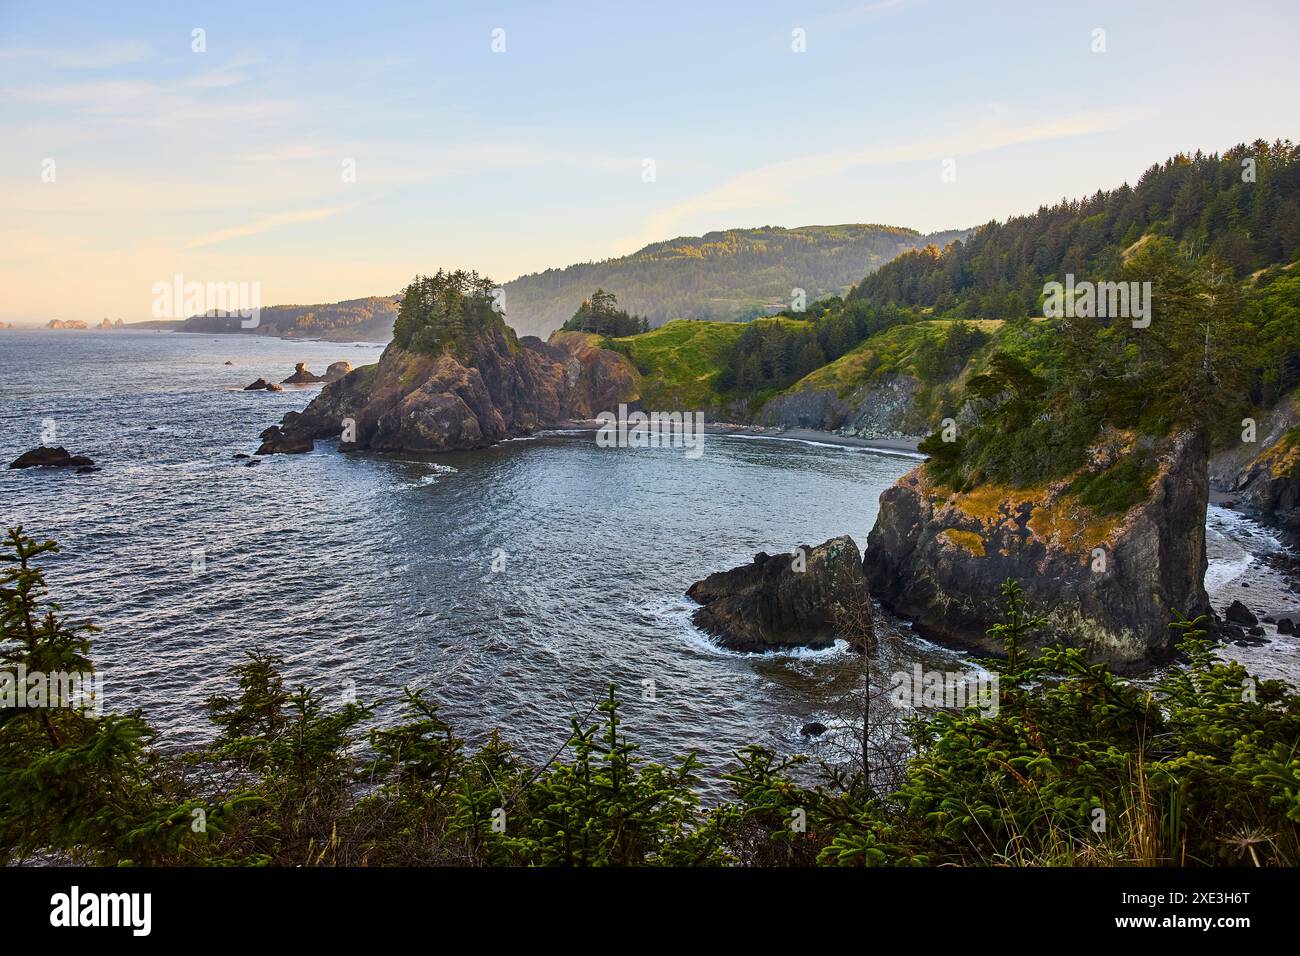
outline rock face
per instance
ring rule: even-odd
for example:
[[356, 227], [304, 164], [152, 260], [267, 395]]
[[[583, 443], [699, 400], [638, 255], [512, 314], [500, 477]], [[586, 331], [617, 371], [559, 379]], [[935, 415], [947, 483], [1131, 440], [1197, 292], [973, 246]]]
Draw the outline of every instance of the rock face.
[[1292, 547], [1300, 547], [1300, 394], [1293, 393], [1275, 407], [1259, 424], [1256, 442], [1236, 444], [1212, 458], [1210, 468], [1211, 483], [1216, 490], [1233, 493], [1237, 507], [1280, 531], [1281, 538]]
[[318, 376], [308, 370], [305, 363], [300, 362], [296, 364], [294, 373], [282, 381], [282, 384], [309, 384], [321, 382], [326, 380], [324, 377]]
[[599, 338], [581, 333], [555, 333], [546, 344], [530, 336], [520, 340], [504, 324], [478, 330], [466, 346], [465, 362], [447, 349], [436, 355], [402, 349], [391, 343], [376, 365], [360, 367], [327, 385], [302, 413], [287, 413], [280, 426], [283, 439], [305, 440], [341, 436], [341, 449], [426, 452], [477, 448], [568, 420], [585, 419], [639, 398], [638, 374], [623, 355], [596, 346]]
[[338, 380], [353, 370], [351, 363], [345, 360], [332, 363], [328, 366], [323, 378], [324, 381], [331, 382]]
[[923, 386], [920, 380], [910, 375], [889, 372], [843, 396], [831, 389], [807, 388], [777, 396], [764, 405], [758, 417], [760, 425], [809, 428], [866, 438], [885, 438], [894, 439], [919, 437], [928, 431], [927, 422], [917, 409], [915, 398]]
[[868, 647], [873, 643], [870, 597], [857, 546], [850, 536], [840, 536], [810, 549], [804, 547], [791, 554], [757, 554], [751, 564], [716, 573], [692, 585], [686, 594], [702, 605], [693, 615], [695, 625], [716, 638], [721, 645], [735, 651], [758, 652], [800, 647], [826, 648], [841, 636]]
[[8, 466], [12, 469], [19, 469], [31, 467], [63, 467], [92, 468], [94, 464], [92, 460], [83, 456], [72, 456], [62, 447], [51, 447], [41, 446], [23, 454]]
[[1120, 668], [1132, 668], [1167, 656], [1175, 636], [1169, 627], [1173, 608], [1191, 617], [1210, 611], [1203, 584], [1206, 565], [1204, 526], [1208, 496], [1207, 449], [1203, 438], [1184, 433], [1168, 441], [1147, 499], [1120, 516], [1101, 519], [1080, 508], [1065, 492], [1068, 483], [1020, 491], [984, 486], [959, 496], [933, 486], [919, 467], [882, 494], [880, 515], [869, 537], [864, 563], [872, 592], [887, 608], [914, 619], [918, 630], [941, 641], [1001, 653], [1003, 647], [986, 636], [987, 629], [1002, 618], [1001, 584], [1010, 577], [1021, 583], [1030, 613], [1046, 615], [1050, 621], [1037, 635], [1038, 644], [1060, 642], [1084, 648], [1092, 658]]

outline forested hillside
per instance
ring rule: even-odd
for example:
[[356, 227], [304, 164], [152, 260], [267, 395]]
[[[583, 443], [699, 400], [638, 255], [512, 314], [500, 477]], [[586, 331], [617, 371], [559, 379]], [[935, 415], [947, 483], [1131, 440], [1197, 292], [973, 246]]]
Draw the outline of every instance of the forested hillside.
[[268, 306], [261, 308], [258, 325], [252, 329], [243, 328], [239, 316], [213, 315], [191, 316], [176, 326], [176, 331], [186, 332], [225, 333], [250, 332], [254, 334], [338, 341], [363, 341], [386, 342], [391, 338], [397, 311], [397, 297], [370, 297], [325, 304]]
[[577, 304], [597, 288], [614, 291], [624, 309], [647, 318], [652, 327], [677, 318], [728, 321], [740, 321], [772, 313], [790, 305], [792, 288], [804, 289], [809, 302], [828, 295], [845, 293], [853, 283], [903, 252], [930, 244], [946, 244], [964, 233], [951, 231], [924, 236], [911, 229], [879, 225], [850, 224], [785, 228], [734, 229], [651, 244], [631, 255], [523, 276], [505, 284], [508, 322], [521, 334], [547, 335], [571, 317]]
[[[753, 416], [770, 423], [837, 428], [872, 419], [866, 406], [881, 401], [879, 388], [906, 377], [906, 404], [930, 425], [965, 408], [960, 439], [934, 446], [933, 470], [958, 485], [989, 479], [1010, 483], [1043, 481], [1074, 472], [1100, 430], [1117, 427], [1155, 436], [1191, 424], [1226, 440], [1252, 408], [1268, 408], [1300, 384], [1300, 190], [1300, 166], [1291, 143], [1256, 143], [1217, 154], [1180, 155], [1151, 167], [1138, 182], [979, 228], [965, 241], [905, 253], [861, 281], [843, 300], [833, 296], [780, 315], [795, 321], [754, 324], [721, 339], [702, 323], [690, 323], [689, 340], [713, 345], [690, 361], [693, 393], [729, 415]], [[1135, 329], [1127, 319], [1043, 319], [1043, 285], [1071, 273], [1080, 280], [1152, 282], [1153, 318], [1149, 328]], [[618, 341], [651, 383], [672, 383], [677, 376], [667, 365], [682, 362], [681, 350], [656, 348], [653, 332], [643, 346], [635, 336]], [[1130, 459], [1092, 491], [1115, 508], [1134, 495], [1147, 466]], [[772, 399], [824, 392], [825, 400], [787, 402], [774, 414]], [[646, 398], [665, 398], [680, 390], [650, 388]], [[898, 336], [902, 326], [916, 327], [917, 335]]]
[[1288, 141], [1234, 146], [1223, 154], [1179, 154], [1149, 168], [1133, 187], [1126, 183], [1115, 189], [1041, 208], [1033, 214], [985, 224], [943, 256], [939, 245], [905, 254], [888, 267], [858, 283], [848, 300], [927, 307], [943, 312], [956, 308], [972, 318], [1010, 318], [1040, 314], [1043, 283], [1063, 275], [1116, 277], [1135, 243], [1149, 235], [1171, 238], [1190, 259], [1210, 255], [1238, 279], [1271, 264], [1291, 262], [1300, 250], [1300, 171], [1294, 146]]

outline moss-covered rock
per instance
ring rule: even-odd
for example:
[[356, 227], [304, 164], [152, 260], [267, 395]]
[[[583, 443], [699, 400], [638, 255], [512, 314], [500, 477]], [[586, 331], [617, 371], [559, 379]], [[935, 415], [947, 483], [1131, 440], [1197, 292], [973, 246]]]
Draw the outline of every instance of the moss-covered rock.
[[919, 631], [941, 641], [998, 653], [1002, 647], [985, 633], [1002, 615], [999, 585], [1010, 577], [1020, 582], [1031, 611], [1049, 618], [1039, 637], [1044, 643], [1061, 642], [1084, 648], [1092, 658], [1120, 667], [1132, 667], [1165, 657], [1172, 646], [1169, 624], [1174, 609], [1191, 616], [1210, 610], [1203, 584], [1206, 565], [1204, 526], [1208, 497], [1207, 450], [1204, 438], [1184, 432], [1152, 451], [1156, 465], [1141, 501], [1119, 512], [1085, 506], [1073, 489], [1079, 475], [1041, 486], [1018, 488], [985, 484], [961, 494], [934, 484], [919, 467], [881, 495], [881, 511], [869, 538], [864, 564], [873, 595], [889, 609], [914, 619]]

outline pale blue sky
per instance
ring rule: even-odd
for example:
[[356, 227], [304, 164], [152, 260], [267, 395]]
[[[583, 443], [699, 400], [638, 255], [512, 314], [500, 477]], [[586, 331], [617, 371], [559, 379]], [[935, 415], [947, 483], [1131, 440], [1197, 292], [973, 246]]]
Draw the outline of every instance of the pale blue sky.
[[[416, 272], [463, 265], [504, 281], [524, 272], [631, 252], [647, 242], [733, 226], [882, 222], [928, 230], [971, 225], [1120, 183], [1177, 150], [1217, 150], [1258, 137], [1300, 139], [1297, 72], [1300, 13], [1293, 2], [993, 3], [888, 0], [882, 2], [560, 3], [18, 3], [0, 2], [0, 320], [149, 318], [152, 284], [180, 272], [193, 281], [260, 281], [264, 303], [325, 301], [395, 291]], [[206, 30], [206, 53], [191, 52], [193, 28]], [[940, 179], [945, 158], [956, 159], [956, 183]], [[795, 28], [806, 32], [806, 53], [791, 50]], [[356, 182], [343, 182], [343, 160], [356, 160]], [[495, 28], [505, 29], [505, 53], [491, 51]], [[1105, 29], [1105, 53], [1092, 52], [1095, 28]], [[645, 159], [655, 162], [655, 182], [642, 181]], [[54, 182], [41, 180], [46, 159], [54, 159]]]

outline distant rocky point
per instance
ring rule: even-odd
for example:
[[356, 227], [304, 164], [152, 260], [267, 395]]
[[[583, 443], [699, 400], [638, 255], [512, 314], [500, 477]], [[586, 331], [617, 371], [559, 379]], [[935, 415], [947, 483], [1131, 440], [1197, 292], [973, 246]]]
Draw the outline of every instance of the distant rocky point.
[[62, 320], [54, 319], [47, 323], [46, 328], [57, 330], [84, 330], [89, 328], [88, 323], [82, 320]]

